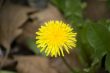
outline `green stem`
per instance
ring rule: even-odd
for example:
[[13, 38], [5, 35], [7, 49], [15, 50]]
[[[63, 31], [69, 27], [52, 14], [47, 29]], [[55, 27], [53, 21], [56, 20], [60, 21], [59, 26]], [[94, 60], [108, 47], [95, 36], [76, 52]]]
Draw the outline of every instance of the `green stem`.
[[61, 57], [63, 61], [68, 68], [72, 73], [79, 73], [75, 71], [74, 68], [71, 67], [64, 57]]

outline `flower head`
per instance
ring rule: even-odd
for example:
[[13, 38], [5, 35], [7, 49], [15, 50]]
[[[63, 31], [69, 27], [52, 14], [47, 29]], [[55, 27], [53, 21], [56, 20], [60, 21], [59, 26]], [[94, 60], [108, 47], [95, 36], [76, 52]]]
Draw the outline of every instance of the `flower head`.
[[77, 41], [75, 37], [76, 37], [77, 33], [76, 34], [73, 30], [73, 28], [72, 28], [67, 24], [66, 24], [61, 21], [49, 21], [45, 23], [44, 22], [44, 26], [43, 24], [37, 33], [36, 31], [37, 36], [36, 37], [37, 40], [36, 41], [37, 47], [41, 49], [40, 51], [42, 52], [45, 51], [45, 53], [48, 57], [49, 54], [51, 57], [56, 56], [54, 57], [60, 56], [62, 56], [60, 55], [64, 56], [64, 52], [65, 50], [68, 54], [69, 52], [69, 50], [75, 47], [76, 47], [76, 41]]

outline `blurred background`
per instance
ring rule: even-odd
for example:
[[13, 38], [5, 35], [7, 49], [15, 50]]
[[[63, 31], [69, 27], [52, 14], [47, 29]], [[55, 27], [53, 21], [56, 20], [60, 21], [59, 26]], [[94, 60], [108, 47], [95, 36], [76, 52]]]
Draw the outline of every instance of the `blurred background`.
[[[110, 39], [109, 35], [110, 27], [110, 19], [109, 21], [110, 15], [110, 0], [0, 0], [0, 73], [109, 73], [110, 71], [110, 53], [108, 57], [108, 51], [105, 50], [105, 48], [110, 48], [109, 43], [110, 45], [109, 39]], [[65, 54], [65, 60], [65, 61], [60, 58], [62, 57], [53, 58], [49, 57], [46, 57], [44, 53], [40, 53], [38, 48], [36, 48], [35, 39], [35, 32], [39, 30], [37, 29], [45, 22], [50, 20], [61, 20], [65, 22], [70, 24], [75, 30], [78, 34], [77, 38], [78, 40], [77, 44], [77, 48], [73, 49], [70, 54]], [[71, 72], [70, 68], [72, 68], [77, 72]], [[93, 24], [94, 26], [90, 25], [88, 24]], [[68, 64], [65, 64], [65, 62], [66, 61]], [[95, 42], [93, 41], [91, 40], [95, 40]]]

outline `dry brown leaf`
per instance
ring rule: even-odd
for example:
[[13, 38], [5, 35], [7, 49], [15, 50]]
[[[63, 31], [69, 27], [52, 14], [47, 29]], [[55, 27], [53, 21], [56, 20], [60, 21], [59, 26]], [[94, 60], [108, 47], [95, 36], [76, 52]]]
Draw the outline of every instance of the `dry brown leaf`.
[[24, 44], [26, 40], [30, 38], [36, 39], [35, 38], [35, 33], [38, 29], [40, 25], [39, 24], [35, 24], [32, 22], [28, 21], [28, 23], [27, 21], [23, 27], [23, 31], [19, 38], [17, 40], [20, 44], [20, 42], [24, 42]]
[[[45, 22], [51, 20], [64, 20], [64, 19], [59, 10], [54, 6], [50, 4], [49, 4], [47, 8], [43, 10], [38, 12], [31, 15], [30, 16], [31, 19], [33, 19], [35, 24], [41, 24], [41, 25]], [[37, 19], [37, 20], [36, 21], [36, 19]]]
[[[40, 24], [42, 24], [47, 21], [52, 20], [64, 20], [64, 19], [61, 14], [59, 10], [54, 6], [50, 4], [49, 4], [47, 8], [43, 10], [38, 12], [31, 15], [30, 16], [31, 19], [35, 19], [35, 23], [36, 23], [38, 24], [39, 21], [39, 25]], [[37, 18], [38, 21], [37, 22], [36, 21]]]
[[15, 59], [16, 59], [18, 63], [17, 68], [18, 73], [58, 73], [56, 71], [49, 66], [48, 59], [43, 57], [31, 56], [26, 56], [28, 57], [24, 56], [25, 57], [22, 56], [20, 57], [15, 57]]
[[22, 26], [25, 21], [26, 23], [26, 21], [28, 18], [27, 14], [30, 12], [35, 11], [35, 9], [30, 8], [22, 6], [16, 5], [10, 3], [6, 5], [5, 4], [3, 8], [1, 8], [0, 15], [0, 44], [4, 46], [6, 48], [10, 48], [10, 45], [17, 36], [21, 34], [22, 30], [21, 28], [20, 30], [20, 26]]
[[[16, 62], [12, 59], [7, 58], [4, 64], [4, 66], [12, 65], [12, 64]], [[2, 62], [3, 58], [0, 57], [0, 64]]]

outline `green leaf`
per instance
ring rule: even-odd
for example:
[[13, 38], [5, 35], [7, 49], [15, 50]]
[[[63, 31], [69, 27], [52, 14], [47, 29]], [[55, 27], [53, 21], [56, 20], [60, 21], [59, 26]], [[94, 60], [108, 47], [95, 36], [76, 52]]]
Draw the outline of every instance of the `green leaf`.
[[110, 0], [107, 0], [107, 6], [109, 10], [110, 8]]
[[45, 56], [45, 54], [40, 52], [40, 49], [36, 47], [38, 46], [35, 44], [35, 41], [37, 40], [30, 38], [29, 37], [26, 41], [27, 46], [37, 55], [40, 55]]
[[105, 67], [108, 72], [109, 70], [109, 73], [110, 73], [110, 53], [108, 54], [107, 54], [105, 62]]
[[110, 19], [102, 19], [97, 22], [100, 24], [104, 24], [104, 25], [109, 31], [110, 33]]
[[110, 51], [110, 33], [106, 27], [104, 25], [100, 24], [101, 25], [94, 23], [88, 25], [88, 29], [87, 32], [88, 30], [87, 34], [87, 38], [89, 42], [89, 43], [94, 49], [94, 54], [93, 52], [94, 57], [99, 58], [97, 59], [101, 59], [107, 52], [108, 51]]
[[63, 12], [64, 12], [65, 4], [65, 0], [51, 0], [53, 4], [54, 4]]
[[83, 19], [82, 12], [83, 9], [82, 8], [83, 3], [81, 3], [81, 0], [66, 0], [65, 4], [64, 13], [65, 17], [73, 24], [80, 24]]
[[82, 11], [86, 5], [85, 3], [81, 3], [81, 0], [51, 0], [52, 2], [53, 3], [57, 6], [68, 20], [73, 24], [77, 24], [81, 23], [81, 22], [83, 18]]
[[91, 55], [93, 52], [93, 50], [88, 43], [87, 36], [86, 37], [87, 31], [87, 23], [86, 22], [82, 24], [84, 25], [79, 28], [78, 29], [77, 34], [78, 32], [77, 39], [77, 44], [78, 52], [81, 54], [78, 55], [79, 61], [80, 61], [82, 66], [85, 68], [90, 68], [91, 59]]
[[37, 47], [35, 43], [35, 39], [30, 38], [29, 37], [26, 41], [27, 46], [36, 54], [40, 54], [40, 50], [38, 49], [37, 48]]
[[15, 73], [17, 72], [7, 71], [2, 71], [4, 70], [0, 71], [0, 73]]

